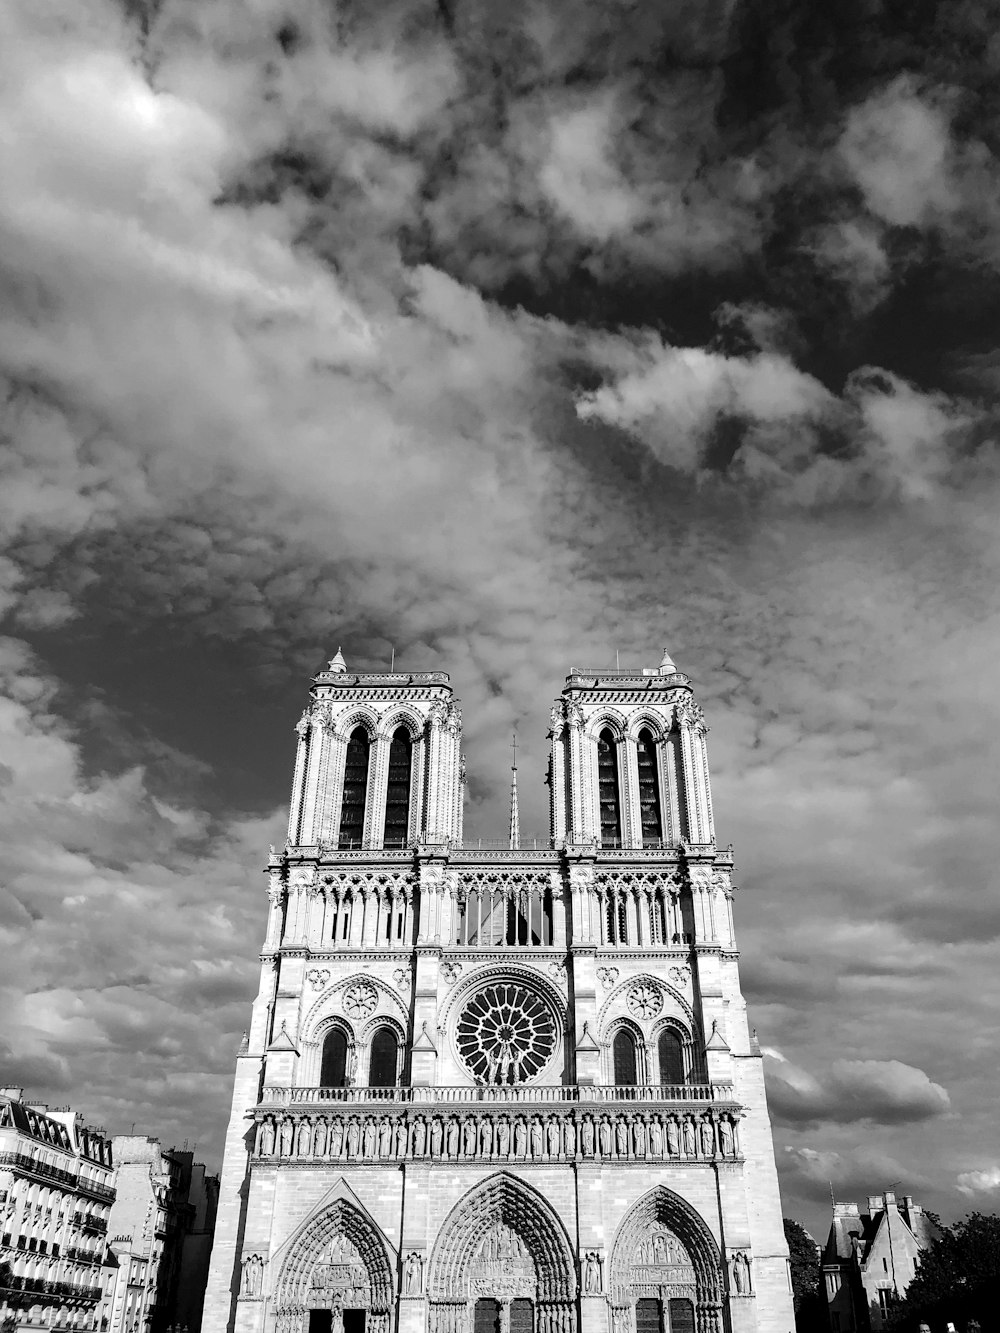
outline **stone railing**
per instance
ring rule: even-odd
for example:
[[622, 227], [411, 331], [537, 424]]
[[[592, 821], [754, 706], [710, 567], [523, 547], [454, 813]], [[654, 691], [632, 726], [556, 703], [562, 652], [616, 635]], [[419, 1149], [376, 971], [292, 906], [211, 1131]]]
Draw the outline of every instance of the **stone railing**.
[[374, 1103], [388, 1103], [396, 1105], [489, 1104], [583, 1104], [588, 1102], [671, 1103], [734, 1103], [735, 1097], [732, 1085], [688, 1084], [682, 1085], [452, 1085], [373, 1087], [265, 1087], [261, 1097], [261, 1106], [280, 1106], [321, 1103], [336, 1103], [353, 1106]]
[[410, 1159], [495, 1161], [500, 1163], [603, 1160], [621, 1163], [666, 1160], [711, 1160], [738, 1157], [739, 1108], [731, 1102], [726, 1110], [717, 1103], [687, 1110], [665, 1104], [636, 1106], [556, 1103], [530, 1108], [518, 1103], [428, 1107], [410, 1104], [371, 1105], [292, 1102], [283, 1109], [257, 1106], [254, 1156], [260, 1163], [350, 1162], [375, 1165]]

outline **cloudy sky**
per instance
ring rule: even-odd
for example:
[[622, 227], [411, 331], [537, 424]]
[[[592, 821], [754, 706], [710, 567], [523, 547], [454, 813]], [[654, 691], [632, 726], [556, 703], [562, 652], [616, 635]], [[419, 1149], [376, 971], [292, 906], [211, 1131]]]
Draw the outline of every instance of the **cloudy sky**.
[[571, 664], [656, 663], [667, 644], [708, 710], [719, 836], [736, 844], [744, 983], [767, 1062], [785, 1211], [823, 1232], [830, 1190], [854, 1198], [893, 1184], [947, 1215], [1000, 1207], [997, 831], [1000, 556], [996, 402], [1000, 371], [1000, 8], [995, 0], [848, 0], [828, 8], [803, 0], [389, 0], [374, 6], [342, 0], [8, 0], [0, 6], [0, 376], [2, 380], [0, 808], [0, 1077], [108, 1126], [194, 1142], [217, 1168], [236, 1048], [255, 988], [267, 843], [282, 840], [296, 721], [313, 671], [341, 643], [350, 665], [448, 669], [465, 706], [470, 834], [503, 833], [510, 729], [520, 732], [523, 831], [544, 836], [546, 712]]

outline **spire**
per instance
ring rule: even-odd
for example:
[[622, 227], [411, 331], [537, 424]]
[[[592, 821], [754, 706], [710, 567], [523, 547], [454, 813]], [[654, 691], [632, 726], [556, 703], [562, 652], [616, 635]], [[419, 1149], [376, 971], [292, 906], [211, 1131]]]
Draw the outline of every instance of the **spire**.
[[346, 672], [346, 663], [339, 645], [338, 649], [333, 659], [329, 660], [328, 667], [331, 672], [339, 673]]
[[669, 675], [677, 673], [677, 669], [667, 649], [665, 647], [659, 667], [659, 671], [661, 675]]
[[511, 794], [509, 841], [511, 849], [518, 849], [520, 844], [519, 816], [517, 786], [517, 775], [516, 752], [517, 748], [516, 733], [512, 735], [512, 748], [513, 754]]

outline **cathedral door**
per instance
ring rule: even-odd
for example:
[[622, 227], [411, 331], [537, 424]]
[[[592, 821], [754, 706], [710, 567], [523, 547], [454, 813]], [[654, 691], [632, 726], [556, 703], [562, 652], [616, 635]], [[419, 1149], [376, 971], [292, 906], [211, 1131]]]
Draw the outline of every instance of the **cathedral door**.
[[364, 1309], [344, 1309], [343, 1314], [343, 1333], [365, 1333], [366, 1313]]
[[475, 1302], [473, 1333], [500, 1333], [500, 1306], [497, 1300], [490, 1298], [480, 1298]]
[[308, 1333], [331, 1333], [332, 1327], [332, 1311], [328, 1309], [313, 1309], [309, 1311]]

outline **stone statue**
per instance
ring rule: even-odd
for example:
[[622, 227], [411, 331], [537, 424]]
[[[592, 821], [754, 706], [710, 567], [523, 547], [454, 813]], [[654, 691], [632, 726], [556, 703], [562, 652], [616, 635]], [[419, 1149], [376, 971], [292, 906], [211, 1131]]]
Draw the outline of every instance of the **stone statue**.
[[290, 1156], [292, 1151], [293, 1141], [293, 1126], [291, 1121], [287, 1120], [283, 1120], [281, 1124], [280, 1144], [281, 1156]]
[[431, 1154], [435, 1157], [440, 1157], [443, 1143], [443, 1130], [441, 1121], [439, 1117], [434, 1117], [431, 1130]]
[[480, 1152], [483, 1157], [488, 1158], [492, 1156], [493, 1150], [493, 1126], [490, 1117], [484, 1117], [480, 1126], [479, 1136]]
[[400, 1118], [396, 1120], [394, 1128], [395, 1156], [401, 1158], [405, 1156], [406, 1144], [406, 1124], [404, 1119]]
[[544, 1153], [544, 1145], [543, 1128], [540, 1120], [537, 1117], [532, 1120], [531, 1127], [531, 1140], [532, 1156], [535, 1158], [541, 1158]]
[[600, 1143], [601, 1153], [603, 1157], [611, 1157], [613, 1149], [612, 1131], [610, 1123], [607, 1117], [602, 1117], [600, 1124]]
[[263, 1124], [262, 1145], [262, 1154], [268, 1156], [273, 1155], [275, 1144], [275, 1133], [274, 1122], [268, 1118]]
[[526, 1155], [527, 1147], [527, 1137], [525, 1123], [523, 1117], [518, 1117], [515, 1128], [515, 1149], [516, 1155], [522, 1157]]
[[637, 1157], [642, 1157], [646, 1155], [646, 1127], [642, 1117], [637, 1117], [633, 1125], [633, 1132], [634, 1152]]
[[691, 1156], [695, 1155], [696, 1151], [695, 1129], [692, 1121], [689, 1117], [685, 1117], [683, 1121], [683, 1136], [684, 1150], [686, 1155]]
[[324, 1157], [326, 1153], [327, 1137], [327, 1129], [325, 1121], [320, 1120], [315, 1124], [313, 1136], [313, 1155], [318, 1158]]
[[419, 1157], [424, 1155], [426, 1140], [426, 1132], [425, 1123], [422, 1117], [418, 1117], [414, 1123], [412, 1134], [413, 1150], [413, 1155]]
[[375, 1156], [376, 1144], [376, 1124], [373, 1118], [368, 1118], [366, 1121], [363, 1134], [363, 1152], [365, 1160], [373, 1160]]
[[584, 1293], [590, 1295], [596, 1295], [601, 1293], [601, 1278], [600, 1261], [596, 1252], [591, 1251], [586, 1254], [584, 1269]]
[[582, 1136], [583, 1152], [585, 1156], [593, 1156], [594, 1150], [595, 1139], [593, 1123], [591, 1117], [587, 1115], [584, 1119], [582, 1127]]
[[652, 1155], [656, 1158], [661, 1158], [663, 1155], [663, 1136], [661, 1124], [658, 1117], [653, 1117], [649, 1130], [649, 1148]]
[[701, 1124], [701, 1147], [703, 1155], [710, 1158], [713, 1154], [715, 1145], [712, 1121], [704, 1119]]
[[303, 1121], [299, 1124], [297, 1139], [297, 1154], [300, 1156], [308, 1156], [311, 1143], [310, 1127], [307, 1121]]
[[507, 1119], [505, 1117], [500, 1119], [497, 1128], [497, 1146], [498, 1156], [505, 1157], [509, 1156], [510, 1142], [510, 1131]]
[[727, 1118], [723, 1118], [720, 1122], [719, 1126], [719, 1130], [721, 1142], [721, 1149], [723, 1156], [730, 1157], [735, 1155], [735, 1146], [733, 1128], [731, 1121]]
[[567, 1118], [564, 1122], [563, 1127], [563, 1137], [564, 1151], [567, 1157], [572, 1158], [576, 1156], [577, 1142], [577, 1131], [575, 1123], [572, 1119]]
[[476, 1151], [476, 1127], [473, 1120], [469, 1119], [465, 1122], [463, 1135], [464, 1141], [464, 1152], [466, 1156], [474, 1156]]
[[745, 1252], [739, 1251], [733, 1256], [732, 1267], [734, 1284], [736, 1295], [750, 1295], [750, 1267], [749, 1260]]
[[405, 1295], [419, 1295], [422, 1288], [422, 1263], [420, 1255], [415, 1252], [411, 1252], [406, 1256], [404, 1277]]
[[333, 1121], [330, 1133], [330, 1152], [332, 1157], [339, 1158], [341, 1154], [343, 1145], [343, 1125], [339, 1118]]
[[448, 1125], [447, 1151], [450, 1158], [458, 1157], [460, 1136], [459, 1127], [457, 1119], [451, 1118]]
[[251, 1297], [260, 1297], [262, 1289], [263, 1262], [261, 1256], [255, 1254], [243, 1259], [241, 1282], [241, 1295]]
[[380, 1157], [387, 1158], [392, 1155], [392, 1127], [390, 1122], [387, 1118], [383, 1118], [380, 1123], [379, 1130], [379, 1153]]
[[550, 1156], [555, 1157], [559, 1156], [560, 1142], [559, 1122], [554, 1118], [548, 1121], [547, 1131], [548, 1151]]
[[668, 1151], [670, 1156], [675, 1157], [679, 1155], [679, 1135], [677, 1122], [674, 1118], [670, 1118], [667, 1122], [666, 1134]]
[[628, 1154], [628, 1124], [624, 1118], [619, 1118], [616, 1123], [615, 1129], [616, 1147], [617, 1152], [620, 1157], [626, 1157]]
[[357, 1157], [361, 1138], [359, 1125], [357, 1119], [352, 1117], [349, 1122], [347, 1130], [347, 1148], [348, 1156], [353, 1157]]

